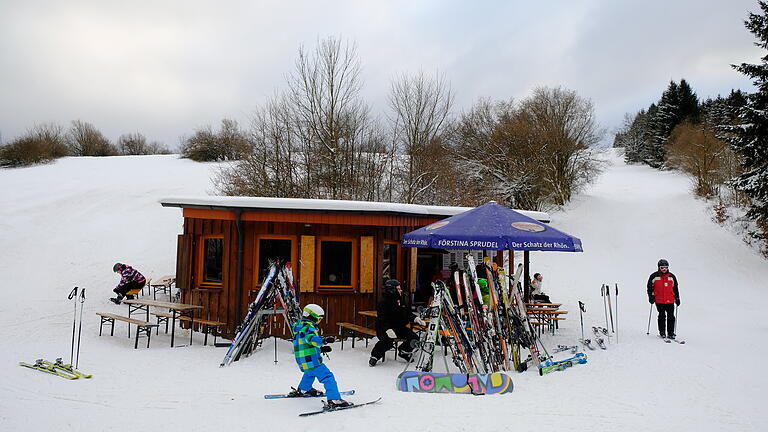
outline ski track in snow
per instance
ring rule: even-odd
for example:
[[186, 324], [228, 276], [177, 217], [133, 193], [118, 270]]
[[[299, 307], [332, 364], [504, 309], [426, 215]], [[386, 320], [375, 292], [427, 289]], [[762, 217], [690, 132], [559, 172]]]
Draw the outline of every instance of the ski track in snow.
[[[151, 278], [174, 272], [177, 236], [183, 223], [180, 210], [160, 207], [158, 198], [207, 194], [212, 189], [209, 178], [219, 164], [200, 164], [170, 156], [65, 158], [48, 165], [0, 171], [0, 280], [5, 288], [0, 308], [0, 334], [4, 343], [0, 358], [7, 369], [0, 387], [0, 431], [156, 430], [158, 426], [189, 431], [318, 429], [361, 432], [366, 430], [489, 431], [551, 428], [598, 431], [636, 430], [767, 431], [768, 414], [761, 406], [767, 375], [750, 363], [768, 354], [764, 341], [768, 328], [762, 313], [768, 264], [735, 236], [711, 222], [705, 203], [692, 197], [688, 180], [678, 173], [625, 165], [613, 149], [605, 152], [606, 171], [562, 211], [551, 213], [553, 226], [583, 239], [585, 253], [532, 253], [531, 271], [544, 274], [544, 289], [569, 312], [556, 337], [544, 336], [547, 346], [574, 345], [581, 336], [577, 301], [586, 303], [585, 334], [590, 339], [592, 325], [606, 327], [600, 284], [619, 285], [618, 308], [618, 344], [613, 336], [606, 350], [585, 350], [589, 363], [539, 377], [534, 371], [511, 374], [516, 390], [504, 396], [433, 395], [397, 392], [394, 384], [405, 363], [390, 356], [375, 368], [366, 366], [371, 346], [335, 343], [328, 364], [342, 388], [357, 390], [348, 400], [362, 402], [384, 397], [376, 406], [300, 419], [297, 414], [320, 408], [320, 400], [264, 400], [263, 394], [288, 391], [300, 378], [289, 341], [277, 343], [277, 364], [272, 340], [250, 357], [219, 369], [225, 350], [202, 345], [202, 334], [193, 334], [194, 345], [170, 348], [168, 334], [153, 335], [150, 350], [142, 338], [136, 351], [123, 323], [116, 323], [115, 336], [99, 336], [98, 311], [126, 314], [125, 308], [108, 302], [117, 280], [110, 270], [115, 261], [131, 263]], [[682, 287], [678, 333], [687, 344], [666, 344], [657, 339], [655, 309], [647, 336], [649, 308], [644, 286], [658, 258], [667, 258]], [[74, 285], [88, 289], [83, 315], [80, 368], [95, 378], [71, 381], [16, 366], [19, 361], [61, 357], [69, 362], [73, 305], [66, 297]], [[189, 333], [176, 329], [178, 344], [188, 345]], [[437, 371], [442, 371], [443, 359], [436, 358]]]

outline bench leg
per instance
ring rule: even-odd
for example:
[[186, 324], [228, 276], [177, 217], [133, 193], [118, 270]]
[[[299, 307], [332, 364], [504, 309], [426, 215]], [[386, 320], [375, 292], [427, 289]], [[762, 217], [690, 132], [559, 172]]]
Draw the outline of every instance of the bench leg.
[[[137, 349], [138, 345], [139, 332], [139, 328], [137, 325], [137, 328], [135, 340], [135, 347], [133, 348]], [[130, 329], [130, 325], [129, 323], [129, 327]]]
[[99, 336], [103, 335], [102, 334], [102, 330], [104, 321], [104, 317], [99, 317], [101, 318], [100, 327], [100, 331]]
[[113, 319], [111, 319], [111, 334], [109, 335], [114, 336], [114, 332], [115, 320]]
[[207, 346], [207, 340], [209, 328], [207, 324], [204, 327], [204, 346]]
[[148, 349], [150, 345], [151, 335], [151, 327], [147, 327], [149, 328], [146, 328], [147, 338], [147, 347]]

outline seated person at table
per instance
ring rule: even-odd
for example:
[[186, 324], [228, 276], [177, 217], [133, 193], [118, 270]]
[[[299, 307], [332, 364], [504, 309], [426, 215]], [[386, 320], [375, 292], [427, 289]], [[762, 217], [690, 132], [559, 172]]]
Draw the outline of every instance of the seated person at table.
[[[113, 290], [118, 296], [114, 298], [109, 299], [116, 304], [119, 304], [129, 291], [137, 289], [142, 289], [146, 283], [146, 278], [138, 271], [128, 265], [120, 263], [116, 263], [113, 267], [113, 271], [121, 276], [121, 279], [119, 283]], [[133, 295], [127, 295], [127, 299], [133, 299]]]
[[413, 343], [417, 341], [418, 337], [413, 330], [406, 327], [409, 322], [413, 321], [423, 326], [427, 324], [401, 304], [402, 290], [399, 281], [391, 279], [384, 284], [382, 299], [377, 306], [376, 332], [378, 340], [373, 349], [369, 361], [369, 366], [374, 367], [377, 363], [394, 344], [394, 339], [399, 338], [406, 340], [398, 348], [398, 355], [406, 361], [410, 361], [414, 347]]
[[538, 302], [547, 303], [551, 303], [549, 296], [542, 292], [543, 276], [539, 273], [535, 273], [532, 281], [531, 282], [531, 298]]

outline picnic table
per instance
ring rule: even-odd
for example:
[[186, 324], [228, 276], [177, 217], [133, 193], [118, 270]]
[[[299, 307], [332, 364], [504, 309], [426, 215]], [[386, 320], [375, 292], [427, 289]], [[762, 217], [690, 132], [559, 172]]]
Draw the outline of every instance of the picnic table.
[[129, 319], [133, 312], [141, 310], [146, 311], [146, 321], [149, 321], [149, 307], [167, 308], [171, 311], [172, 317], [171, 340], [171, 347], [174, 347], [175, 323], [178, 316], [189, 313], [190, 321], [190, 346], [192, 343], [192, 330], [194, 323], [194, 311], [196, 310], [203, 309], [204, 306], [179, 303], [168, 302], [152, 300], [135, 299], [131, 300], [124, 300], [121, 302], [129, 305]]

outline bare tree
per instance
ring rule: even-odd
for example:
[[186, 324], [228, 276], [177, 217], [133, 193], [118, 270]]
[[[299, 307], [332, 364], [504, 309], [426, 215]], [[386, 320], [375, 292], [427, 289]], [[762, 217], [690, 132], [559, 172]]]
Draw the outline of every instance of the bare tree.
[[401, 188], [401, 201], [408, 203], [433, 203], [434, 193], [429, 193], [439, 181], [442, 166], [439, 155], [446, 154], [439, 144], [446, 126], [454, 98], [449, 85], [442, 76], [429, 77], [422, 72], [412, 76], [402, 75], [392, 81], [389, 96], [389, 103], [392, 113], [393, 136], [399, 149], [405, 156], [405, 160], [396, 172]]
[[117, 143], [118, 151], [124, 155], [139, 155], [162, 154], [168, 154], [169, 150], [162, 144], [156, 141], [148, 142], [145, 136], [138, 132], [133, 133], [123, 134], [118, 138]]
[[530, 125], [540, 146], [541, 162], [540, 171], [552, 197], [551, 201], [558, 206], [567, 203], [574, 192], [594, 178], [599, 168], [589, 148], [601, 140], [603, 132], [599, 130], [594, 118], [594, 108], [592, 102], [579, 96], [575, 91], [563, 89], [559, 88], [537, 88], [531, 97], [522, 102], [519, 115]]
[[378, 200], [385, 194], [382, 185], [387, 182], [386, 167], [392, 160], [383, 132], [359, 95], [361, 86], [360, 69], [355, 46], [330, 38], [320, 41], [313, 52], [300, 48], [294, 71], [288, 78], [288, 91], [273, 98], [256, 112], [252, 120], [251, 131], [252, 151], [242, 161], [222, 169], [214, 180], [219, 191], [226, 194], [316, 198]]
[[237, 160], [246, 156], [251, 151], [251, 144], [246, 132], [241, 129], [236, 121], [229, 119], [223, 119], [219, 131], [215, 131], [211, 126], [205, 126], [197, 129], [191, 137], [183, 138], [181, 146], [181, 153], [182, 157], [191, 159], [197, 161], [214, 161]]
[[95, 126], [90, 123], [77, 120], [73, 120], [66, 137], [68, 145], [72, 154], [76, 156], [112, 156], [118, 153], [116, 148]]
[[22, 166], [48, 162], [54, 159], [68, 155], [69, 151], [64, 138], [64, 129], [59, 125], [52, 123], [47, 123], [36, 125], [21, 136], [13, 140], [8, 144], [0, 146], [0, 166]]

